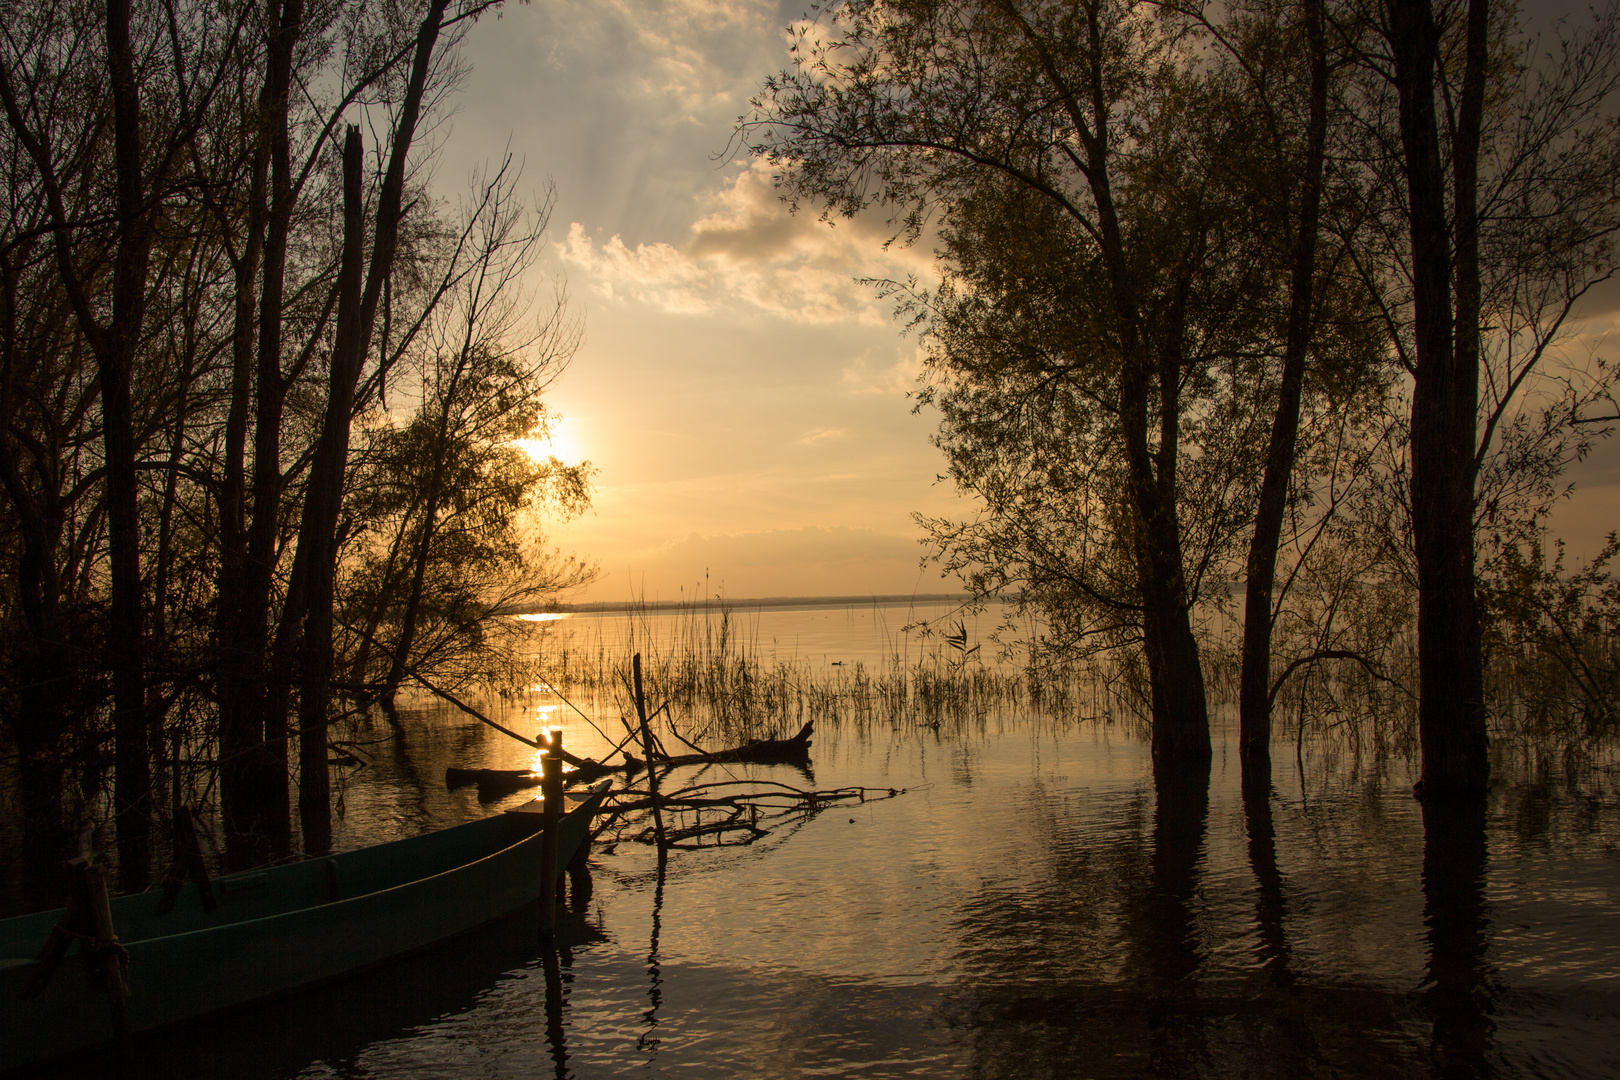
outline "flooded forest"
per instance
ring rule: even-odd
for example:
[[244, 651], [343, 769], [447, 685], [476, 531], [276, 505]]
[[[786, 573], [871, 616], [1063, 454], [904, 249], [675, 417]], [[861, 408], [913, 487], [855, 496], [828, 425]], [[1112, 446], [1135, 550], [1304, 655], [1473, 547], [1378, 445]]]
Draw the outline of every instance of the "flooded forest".
[[[546, 398], [582, 344], [581, 313], [536, 270], [555, 193], [515, 159], [441, 163], [435, 133], [455, 109], [468, 38], [494, 32], [499, 0], [47, 2], [8, 11], [0, 41], [6, 216], [0, 233], [0, 915], [37, 914], [65, 903], [64, 859], [89, 855], [123, 893], [339, 855], [521, 806], [550, 728], [563, 730], [571, 775], [613, 774], [612, 816], [585, 845], [595, 877], [545, 951], [512, 922], [397, 973], [368, 1027], [321, 1029], [370, 990], [327, 987], [263, 1020], [164, 1045], [165, 1069], [250, 1075], [409, 1075], [490, 1068], [578, 1076], [701, 1068], [708, 1075], [1620, 1075], [1620, 906], [1620, 539], [1572, 553], [1548, 523], [1620, 421], [1608, 328], [1620, 217], [1620, 6], [1549, 21], [1500, 0], [1245, 0], [1218, 6], [1121, 0], [843, 0], [791, 24], [785, 53], [717, 152], [767, 163], [786, 212], [851, 222], [932, 255], [932, 277], [871, 282], [919, 349], [914, 395], [962, 512], [916, 516], [920, 555], [952, 600], [591, 612], [568, 604], [597, 568], [549, 544], [543, 526], [589, 509], [594, 468], [534, 450], [557, 419]], [[814, 731], [805, 760], [714, 759], [711, 752]]]

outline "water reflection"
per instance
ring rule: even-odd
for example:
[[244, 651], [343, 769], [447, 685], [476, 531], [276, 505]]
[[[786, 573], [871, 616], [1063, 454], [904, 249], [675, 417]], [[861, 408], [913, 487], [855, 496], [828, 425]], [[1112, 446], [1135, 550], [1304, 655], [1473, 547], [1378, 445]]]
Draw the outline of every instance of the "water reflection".
[[1448, 1080], [1492, 1076], [1491, 1043], [1494, 1030], [1492, 972], [1486, 956], [1491, 939], [1491, 918], [1485, 895], [1488, 854], [1486, 834], [1487, 804], [1484, 797], [1450, 799], [1428, 798], [1423, 803], [1424, 837], [1423, 879], [1428, 950], [1425, 1004], [1433, 1023], [1431, 1050], [1437, 1075]]
[[1154, 763], [1155, 805], [1149, 889], [1135, 906], [1135, 916], [1130, 922], [1139, 989], [1151, 997], [1164, 1000], [1191, 996], [1196, 990], [1194, 978], [1204, 955], [1191, 908], [1199, 883], [1199, 867], [1208, 819], [1210, 763]]
[[1192, 908], [1199, 886], [1199, 865], [1204, 846], [1209, 804], [1210, 763], [1154, 762], [1155, 804], [1151, 873], [1148, 890], [1136, 906], [1135, 917], [1129, 920], [1138, 992], [1143, 995], [1150, 1043], [1148, 1064], [1152, 1075], [1166, 1077], [1196, 1074], [1199, 1061], [1205, 1057], [1204, 1020], [1197, 998], [1197, 975], [1206, 950]]
[[[1619, 1076], [1613, 1032], [1620, 1010], [1612, 957], [1619, 938], [1620, 769], [1582, 793], [1555, 776], [1518, 783], [1507, 766], [1491, 806], [1426, 806], [1411, 799], [1406, 764], [1337, 746], [1286, 747], [1275, 763], [1275, 785], [1243, 782], [1234, 746], [1219, 747], [1213, 767], [1155, 770], [1144, 747], [1108, 727], [1029, 724], [976, 730], [862, 732], [829, 724], [815, 750], [822, 783], [909, 787], [908, 796], [850, 812], [807, 817], [758, 848], [667, 852], [629, 843], [598, 850], [591, 923], [604, 933], [546, 956], [529, 924], [451, 945], [420, 971], [414, 961], [317, 997], [320, 1007], [223, 1020], [207, 1051], [163, 1047], [149, 1076], [284, 1079], [325, 1076], [754, 1076], [1209, 1077]], [[345, 830], [350, 845], [490, 812], [436, 780], [446, 764], [520, 767], [529, 750], [451, 715], [411, 726], [408, 754], [379, 750], [351, 786]], [[447, 978], [447, 966], [470, 965], [479, 981]]]
[[1285, 988], [1292, 984], [1294, 976], [1290, 966], [1291, 952], [1286, 927], [1287, 911], [1283, 886], [1283, 877], [1277, 861], [1275, 828], [1272, 815], [1273, 790], [1270, 782], [1269, 767], [1263, 771], [1254, 769], [1247, 760], [1244, 764], [1242, 795], [1250, 867], [1255, 881], [1254, 921], [1257, 935], [1254, 951], [1260, 967], [1274, 986]]
[[1060, 792], [1035, 790], [1018, 810], [1019, 828], [1034, 833], [1047, 863], [1022, 887], [983, 885], [954, 927], [961, 995], [945, 1012], [968, 1046], [972, 1075], [988, 1077], [1192, 1075], [1208, 1063], [1205, 1028], [1210, 1015], [1226, 1005], [1201, 1001], [1200, 984], [1210, 944], [1201, 901], [1210, 805], [1210, 764], [1160, 765], [1153, 770], [1150, 803], [1139, 789], [1098, 800], [1110, 808], [1103, 821], [1094, 817], [1100, 807], [1086, 807], [1083, 818]]
[[541, 944], [541, 960], [545, 985], [546, 1027], [546, 1038], [554, 1065], [556, 1080], [567, 1080], [570, 1076], [566, 1039], [564, 970], [568, 969], [568, 979], [572, 978], [572, 954], [565, 944], [559, 944], [553, 936]]
[[647, 1055], [647, 1063], [650, 1068], [656, 1060], [659, 1042], [655, 1033], [659, 1022], [658, 1012], [663, 1003], [663, 978], [660, 961], [660, 935], [667, 870], [667, 852], [661, 844], [658, 850], [656, 880], [653, 898], [649, 947], [647, 958], [647, 975], [649, 983], [647, 994], [649, 1006], [642, 1015], [646, 1025], [637, 1042], [637, 1048]]

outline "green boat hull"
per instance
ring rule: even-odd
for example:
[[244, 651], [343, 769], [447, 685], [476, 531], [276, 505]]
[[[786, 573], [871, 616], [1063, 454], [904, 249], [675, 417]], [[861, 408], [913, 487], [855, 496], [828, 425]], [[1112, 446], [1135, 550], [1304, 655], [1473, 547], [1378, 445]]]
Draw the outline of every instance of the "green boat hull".
[[[196, 887], [188, 885], [169, 914], [157, 915], [161, 893], [156, 890], [113, 898], [114, 927], [129, 956], [126, 1019], [131, 1033], [154, 1030], [322, 982], [453, 937], [517, 909], [542, 895], [542, 836], [538, 814], [507, 813], [409, 839], [310, 861], [215, 879], [216, 910], [205, 911]], [[20, 994], [39, 966], [35, 957], [62, 913], [59, 909], [0, 921], [0, 1072], [7, 1072], [99, 1046], [115, 1038], [107, 995], [94, 987], [85, 957], [74, 947], [41, 994], [24, 1001]], [[564, 866], [585, 839], [606, 785], [562, 818], [557, 865]]]

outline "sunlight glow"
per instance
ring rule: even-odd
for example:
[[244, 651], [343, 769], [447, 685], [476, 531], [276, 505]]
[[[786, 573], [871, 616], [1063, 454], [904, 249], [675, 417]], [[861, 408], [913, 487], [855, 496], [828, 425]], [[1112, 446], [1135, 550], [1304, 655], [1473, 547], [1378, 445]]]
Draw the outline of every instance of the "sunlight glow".
[[549, 622], [567, 619], [572, 617], [572, 613], [560, 613], [542, 612], [540, 613], [531, 613], [519, 614], [514, 617], [521, 621], [532, 622]]
[[[529, 767], [529, 772], [535, 776], [541, 776], [543, 769], [543, 752], [536, 750], [531, 759], [532, 763]], [[575, 767], [564, 761], [563, 766], [563, 774], [565, 778], [570, 773], [575, 771]], [[543, 801], [543, 792], [538, 792], [535, 797], [537, 801]], [[564, 805], [566, 810], [567, 804], [565, 800]]]
[[543, 463], [554, 457], [567, 464], [576, 464], [586, 460], [586, 454], [578, 424], [566, 418], [559, 418], [552, 421], [546, 434], [513, 441], [536, 462]]

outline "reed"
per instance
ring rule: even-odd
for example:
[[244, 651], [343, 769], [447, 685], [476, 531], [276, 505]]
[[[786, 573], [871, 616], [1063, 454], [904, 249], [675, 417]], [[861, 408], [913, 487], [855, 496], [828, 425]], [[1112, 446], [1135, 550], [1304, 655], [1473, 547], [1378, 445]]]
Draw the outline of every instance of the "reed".
[[643, 607], [632, 612], [613, 641], [576, 625], [543, 624], [536, 636], [536, 672], [543, 683], [629, 716], [633, 712], [629, 657], [639, 652], [652, 707], [662, 707], [683, 738], [731, 744], [749, 739], [788, 737], [809, 720], [823, 730], [838, 726], [859, 734], [879, 726], [894, 728], [962, 729], [982, 726], [996, 719], [1036, 713], [1061, 719], [1090, 718], [1135, 722], [1138, 712], [1099, 660], [1058, 670], [982, 660], [913, 636], [893, 635], [883, 661], [832, 666], [772, 655], [758, 640], [757, 629], [724, 603], [654, 614]]
[[[536, 636], [538, 677], [563, 692], [595, 701], [598, 712], [632, 714], [628, 658], [641, 652], [652, 707], [661, 707], [683, 738], [718, 745], [789, 736], [810, 720], [822, 731], [970, 730], [1003, 720], [1036, 717], [1059, 723], [1087, 720], [1120, 725], [1145, 735], [1148, 720], [1146, 680], [1139, 659], [1126, 652], [1090, 656], [1067, 665], [992, 659], [943, 646], [948, 637], [893, 634], [882, 662], [832, 666], [775, 655], [759, 641], [757, 625], [722, 602], [673, 612], [638, 608], [608, 636], [601, 628], [554, 623]], [[1275, 699], [1273, 721], [1279, 752], [1327, 741], [1357, 753], [1412, 759], [1417, 752], [1416, 642], [1408, 629], [1379, 637], [1365, 664], [1335, 658], [1296, 667]], [[1528, 741], [1582, 747], [1570, 752], [1587, 759], [1615, 735], [1614, 696], [1591, 693], [1590, 684], [1615, 685], [1616, 637], [1607, 634], [1583, 636], [1578, 657], [1567, 656], [1543, 642], [1495, 648], [1488, 669], [1488, 695], [1493, 741]], [[1237, 624], [1228, 623], [1218, 633], [1207, 627], [1202, 645], [1209, 696], [1216, 724], [1236, 720]], [[1307, 655], [1313, 642], [1304, 642], [1295, 651]]]

